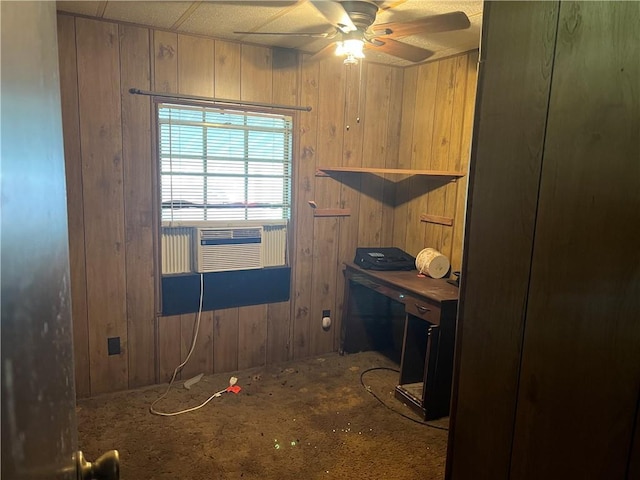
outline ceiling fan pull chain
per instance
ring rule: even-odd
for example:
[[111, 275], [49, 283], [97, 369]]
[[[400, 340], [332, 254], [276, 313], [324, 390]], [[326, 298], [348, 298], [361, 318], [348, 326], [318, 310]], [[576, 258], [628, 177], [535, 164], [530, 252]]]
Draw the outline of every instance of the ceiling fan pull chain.
[[347, 65], [345, 77], [345, 84], [344, 107], [344, 119], [346, 132], [350, 130], [349, 119], [349, 111], [351, 92], [351, 76], [352, 78], [351, 71], [352, 73], [351, 65]]
[[359, 63], [359, 68], [358, 89], [358, 99], [357, 110], [356, 123], [360, 124], [360, 114], [361, 102], [363, 86], [362, 83], [362, 71], [363, 65], [362, 67], [363, 62], [361, 60]]

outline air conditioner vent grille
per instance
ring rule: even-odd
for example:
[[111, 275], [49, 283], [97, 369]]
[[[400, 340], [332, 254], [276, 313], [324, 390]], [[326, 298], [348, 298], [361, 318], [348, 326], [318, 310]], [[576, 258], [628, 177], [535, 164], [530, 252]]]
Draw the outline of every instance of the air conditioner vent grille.
[[262, 228], [229, 228], [227, 229], [200, 229], [200, 236], [201, 240], [214, 239], [235, 239], [256, 238], [260, 238], [262, 233]]
[[262, 227], [253, 228], [196, 228], [196, 241], [195, 270], [202, 273], [211, 272], [256, 269], [263, 267]]

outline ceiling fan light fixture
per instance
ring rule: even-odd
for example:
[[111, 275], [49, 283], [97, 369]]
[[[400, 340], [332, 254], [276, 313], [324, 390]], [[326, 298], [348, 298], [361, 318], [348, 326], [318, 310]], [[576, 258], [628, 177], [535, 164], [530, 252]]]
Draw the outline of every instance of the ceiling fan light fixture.
[[359, 59], [366, 58], [363, 51], [364, 45], [364, 41], [360, 39], [351, 38], [340, 42], [337, 42], [336, 55], [341, 56], [345, 56], [344, 64], [356, 64]]

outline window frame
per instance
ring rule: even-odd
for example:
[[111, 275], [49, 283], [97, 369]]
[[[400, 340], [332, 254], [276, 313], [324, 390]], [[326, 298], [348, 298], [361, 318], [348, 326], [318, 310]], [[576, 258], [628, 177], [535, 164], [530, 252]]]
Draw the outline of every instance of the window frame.
[[[213, 226], [223, 224], [227, 225], [231, 224], [252, 226], [253, 225], [267, 225], [284, 222], [290, 224], [294, 213], [295, 155], [297, 143], [295, 128], [298, 118], [298, 112], [272, 107], [259, 107], [211, 102], [205, 102], [177, 99], [170, 100], [160, 97], [155, 97], [153, 110], [155, 127], [154, 149], [154, 167], [156, 171], [156, 192], [155, 217], [159, 227], [166, 226]], [[288, 178], [288, 202], [281, 207], [288, 211], [288, 215], [278, 218], [253, 218], [235, 219], [231, 218], [209, 219], [195, 219], [163, 220], [162, 182], [162, 154], [161, 147], [162, 137], [161, 133], [160, 108], [165, 105], [172, 105], [178, 107], [185, 107], [208, 108], [216, 110], [227, 111], [241, 115], [246, 113], [253, 114], [281, 115], [286, 118], [290, 126], [288, 130], [289, 139], [288, 172], [282, 178]], [[252, 208], [245, 205], [245, 212]], [[245, 154], [244, 160], [246, 169], [247, 158]], [[245, 185], [249, 177], [244, 176]], [[206, 183], [202, 191], [206, 191]], [[206, 178], [205, 174], [201, 175]]]

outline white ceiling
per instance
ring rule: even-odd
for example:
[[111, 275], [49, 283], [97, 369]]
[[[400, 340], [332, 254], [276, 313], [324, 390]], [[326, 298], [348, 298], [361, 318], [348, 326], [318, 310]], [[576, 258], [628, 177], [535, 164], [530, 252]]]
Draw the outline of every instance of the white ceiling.
[[[242, 35], [233, 33], [234, 31], [269, 32], [315, 32], [330, 31], [332, 27], [327, 20], [308, 0], [282, 1], [237, 0], [233, 1], [207, 0], [199, 1], [57, 1], [57, 10], [94, 17], [148, 26], [183, 33], [190, 33], [239, 42], [297, 49], [304, 52], [315, 53], [333, 41], [313, 37]], [[382, 3], [374, 24], [406, 21], [433, 15], [457, 11], [465, 11], [472, 25], [468, 29], [450, 32], [416, 35], [402, 38], [398, 40], [437, 52], [428, 60], [433, 60], [478, 48], [482, 15], [482, 1], [462, 1], [388, 0]], [[413, 63], [368, 48], [365, 52], [367, 61], [399, 66], [409, 66]]]

